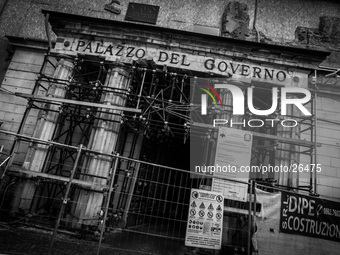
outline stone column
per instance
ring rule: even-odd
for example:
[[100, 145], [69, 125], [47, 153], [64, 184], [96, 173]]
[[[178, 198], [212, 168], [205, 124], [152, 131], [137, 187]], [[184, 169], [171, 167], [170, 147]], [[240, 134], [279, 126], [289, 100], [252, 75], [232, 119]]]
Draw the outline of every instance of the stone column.
[[[121, 116], [120, 115], [121, 111], [106, 109], [99, 109], [103, 112], [98, 113], [87, 148], [100, 152], [111, 154], [115, 149], [119, 132]], [[89, 219], [96, 219], [102, 207], [103, 197], [102, 193], [93, 192], [81, 190], [76, 198], [73, 216], [76, 218], [74, 222], [79, 228], [80, 224], [91, 225], [95, 225], [97, 222], [93, 220], [86, 221]], [[83, 166], [83, 171], [91, 176], [85, 176], [84, 180], [101, 185], [106, 185], [110, 172], [112, 157], [89, 153], [86, 156]], [[129, 82], [129, 73], [122, 67], [116, 67], [109, 69], [104, 86], [111, 89], [118, 89], [123, 90], [127, 89]], [[114, 93], [110, 91], [104, 91], [100, 103], [110, 105], [125, 106], [126, 99], [126, 95]], [[103, 178], [97, 178], [92, 176], [98, 176], [105, 177]]]
[[[137, 180], [140, 166], [140, 164], [132, 161], [122, 161], [119, 169], [127, 171], [125, 173], [122, 171], [116, 176], [117, 180], [117, 187], [115, 193], [113, 197], [113, 205], [114, 209], [124, 209], [123, 220], [127, 221], [128, 213], [135, 188], [136, 180]], [[141, 153], [143, 141], [144, 136], [142, 130], [137, 133], [128, 132], [126, 135], [126, 138], [123, 151], [122, 156], [126, 157], [130, 157], [135, 159], [139, 159]], [[126, 183], [126, 185], [123, 184]]]
[[[58, 105], [46, 103], [44, 109], [40, 111], [33, 135], [33, 137], [45, 140], [52, 140], [54, 132], [58, 124], [59, 111], [59, 107]], [[66, 94], [66, 87], [67, 87], [74, 68], [73, 62], [67, 59], [61, 59], [58, 63], [53, 76], [56, 80], [64, 80], [61, 82], [51, 82], [48, 89], [46, 96], [58, 98], [64, 98]], [[41, 172], [47, 156], [49, 146], [36, 143], [31, 143], [28, 150], [22, 167], [24, 170]], [[34, 182], [29, 180], [26, 180], [18, 185], [15, 192], [15, 197], [13, 201], [12, 211], [15, 212], [20, 209], [27, 212], [30, 210], [31, 204], [36, 188]]]

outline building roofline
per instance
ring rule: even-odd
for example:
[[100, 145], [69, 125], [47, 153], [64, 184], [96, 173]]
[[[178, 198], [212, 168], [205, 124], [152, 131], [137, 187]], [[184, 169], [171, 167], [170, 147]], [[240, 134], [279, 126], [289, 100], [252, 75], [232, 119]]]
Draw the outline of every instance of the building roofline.
[[[49, 14], [50, 18], [66, 21], [69, 21], [85, 23], [90, 23], [113, 27], [114, 26], [148, 31], [150, 32], [175, 34], [196, 38], [198, 37], [207, 39], [219, 43], [236, 44], [241, 47], [251, 48], [253, 51], [260, 50], [267, 50], [279, 52], [294, 53], [295, 55], [299, 55], [310, 56], [314, 58], [317, 57], [323, 59], [330, 55], [329, 51], [317, 49], [313, 49], [301, 47], [286, 46], [275, 44], [257, 42], [237, 39], [205, 34], [194, 32], [162, 27], [136, 23], [113, 20], [91, 17], [59, 12], [52, 11], [43, 9], [42, 12], [44, 15]], [[58, 35], [55, 28], [52, 28], [54, 32]]]
[[[48, 40], [34, 38], [22, 37], [7, 35], [5, 35], [11, 45], [21, 47], [32, 48], [42, 50], [48, 50]], [[56, 42], [52, 41], [52, 45], [56, 44], [54, 43]]]

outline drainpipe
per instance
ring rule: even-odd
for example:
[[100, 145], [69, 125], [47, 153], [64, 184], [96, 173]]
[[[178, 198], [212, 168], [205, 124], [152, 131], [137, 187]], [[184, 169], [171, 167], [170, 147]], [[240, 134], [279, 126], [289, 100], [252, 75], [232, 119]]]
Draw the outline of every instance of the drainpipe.
[[257, 12], [258, 6], [258, 0], [255, 0], [254, 12], [253, 25], [253, 30], [255, 30], [257, 34], [257, 42], [260, 42], [260, 36], [258, 30], [256, 28]]
[[45, 29], [48, 41], [49, 48], [48, 50], [49, 52], [52, 48], [52, 45], [50, 32], [49, 25], [49, 14], [48, 12], [45, 16]]

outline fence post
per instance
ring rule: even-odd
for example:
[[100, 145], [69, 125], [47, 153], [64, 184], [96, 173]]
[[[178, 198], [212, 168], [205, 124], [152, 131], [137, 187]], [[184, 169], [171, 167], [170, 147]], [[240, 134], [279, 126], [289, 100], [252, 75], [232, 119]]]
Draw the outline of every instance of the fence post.
[[68, 197], [69, 193], [76, 170], [78, 166], [78, 164], [81, 154], [83, 147], [83, 146], [84, 145], [80, 144], [78, 149], [77, 154], [70, 177], [68, 182], [63, 200], [58, 216], [53, 233], [51, 241], [49, 247], [48, 251], [48, 255], [51, 255], [52, 248], [54, 241], [60, 222], [62, 216], [64, 212], [68, 201]]
[[256, 253], [258, 249], [257, 245], [257, 241], [252, 239], [254, 238], [257, 231], [256, 220], [256, 211], [257, 195], [257, 190], [256, 192], [257, 185], [255, 179], [253, 182], [254, 193], [253, 210], [253, 217], [252, 226], [254, 233], [253, 231], [253, 236], [251, 236], [251, 243], [253, 246], [255, 250]]
[[249, 202], [248, 219], [248, 240], [247, 255], [251, 255], [251, 237], [252, 219], [252, 196], [253, 182], [251, 179], [250, 182], [249, 187], [250, 185], [249, 194]]
[[99, 241], [97, 251], [97, 253], [95, 254], [99, 255], [104, 231], [106, 226], [106, 222], [111, 196], [113, 189], [114, 179], [118, 164], [118, 159], [119, 154], [117, 154], [115, 158], [115, 160], [114, 167], [112, 172], [110, 181], [109, 186], [108, 195], [106, 201], [104, 212], [103, 221], [101, 229]]

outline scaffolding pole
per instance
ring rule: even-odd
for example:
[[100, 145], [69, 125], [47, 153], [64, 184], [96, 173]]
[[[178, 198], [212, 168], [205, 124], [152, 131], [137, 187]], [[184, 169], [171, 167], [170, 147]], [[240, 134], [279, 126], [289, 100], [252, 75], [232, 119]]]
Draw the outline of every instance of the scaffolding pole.
[[254, 181], [250, 180], [249, 189], [249, 201], [248, 218], [248, 240], [247, 255], [251, 255], [251, 237], [252, 219], [252, 198], [253, 182]]
[[[97, 252], [96, 254], [99, 255], [100, 253], [100, 249], [103, 237], [104, 232], [106, 227], [106, 223], [108, 212], [110, 202], [113, 189], [114, 179], [116, 172], [118, 164], [118, 158], [117, 156], [114, 160], [114, 167], [112, 172], [111, 175], [108, 194], [106, 201], [104, 213], [102, 226], [101, 227], [100, 237], [99, 240]], [[119, 156], [119, 154], [116, 155]]]
[[66, 188], [65, 194], [63, 200], [62, 205], [59, 212], [58, 216], [53, 233], [51, 241], [49, 247], [48, 251], [48, 255], [51, 255], [51, 253], [54, 241], [60, 222], [62, 215], [64, 214], [65, 208], [68, 202], [68, 197], [74, 176], [76, 171], [83, 147], [82, 143], [81, 145], [79, 145], [79, 146], [75, 162], [74, 163], [73, 169], [72, 169], [70, 178]]
[[[314, 107], [313, 111], [314, 115], [314, 138], [313, 136], [314, 144], [314, 156], [313, 154], [314, 160], [314, 164], [317, 164], [317, 95], [318, 91], [317, 82], [317, 70], [315, 70], [314, 76], [315, 74], [314, 95]], [[317, 195], [317, 171], [314, 171], [314, 195]]]

